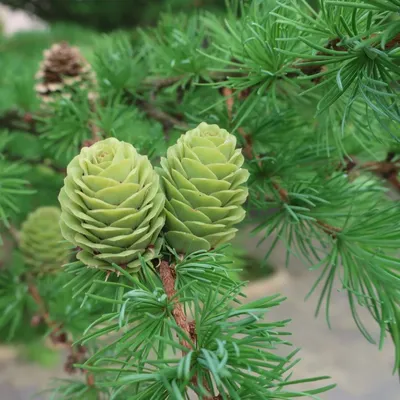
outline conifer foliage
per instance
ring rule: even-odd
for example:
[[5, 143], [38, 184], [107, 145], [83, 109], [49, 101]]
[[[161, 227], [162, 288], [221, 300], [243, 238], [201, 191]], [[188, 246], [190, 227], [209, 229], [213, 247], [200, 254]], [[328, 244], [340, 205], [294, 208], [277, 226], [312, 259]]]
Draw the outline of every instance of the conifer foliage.
[[[3, 249], [0, 255], [0, 332], [9, 339], [20, 337], [28, 319], [35, 335], [46, 333], [54, 343], [68, 347], [67, 372], [80, 372], [86, 377], [54, 382], [53, 398], [68, 399], [199, 399], [217, 400], [314, 397], [334, 387], [326, 377], [293, 378], [297, 352], [286, 339], [288, 321], [269, 321], [268, 310], [285, 300], [277, 294], [248, 303], [244, 297], [245, 284], [231, 279], [224, 254], [241, 223], [253, 223], [255, 233], [274, 238], [265, 261], [279, 240], [287, 246], [287, 257], [298, 257], [307, 268], [321, 271], [310, 293], [319, 296], [317, 314], [324, 308], [329, 325], [329, 305], [335, 289], [347, 292], [349, 308], [362, 335], [380, 348], [389, 339], [395, 344], [394, 372], [400, 371], [400, 248], [399, 165], [400, 0], [317, 1], [311, 6], [306, 0], [250, 1], [231, 0], [223, 15], [207, 12], [161, 16], [157, 26], [102, 36], [80, 28], [56, 25], [47, 32], [1, 39], [3, 72], [0, 78], [0, 214]], [[361, 307], [367, 308], [381, 332], [376, 342], [358, 315]], [[46, 93], [36, 80], [51, 76], [58, 82], [46, 81]], [[25, 64], [16, 59], [24, 53]]]

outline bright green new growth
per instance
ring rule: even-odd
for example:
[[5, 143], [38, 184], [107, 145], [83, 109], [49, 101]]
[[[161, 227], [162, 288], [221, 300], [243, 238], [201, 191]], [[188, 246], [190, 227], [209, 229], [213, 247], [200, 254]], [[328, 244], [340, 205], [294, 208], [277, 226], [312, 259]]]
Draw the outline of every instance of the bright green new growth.
[[163, 211], [165, 198], [160, 189], [159, 178], [153, 169], [147, 157], [139, 155], [132, 145], [113, 138], [108, 138], [89, 147], [84, 147], [79, 155], [74, 158], [68, 166], [67, 173], [59, 198], [62, 209], [61, 226], [62, 233], [67, 240], [82, 249], [76, 257], [87, 266], [111, 269], [113, 263], [126, 267], [133, 273], [140, 267], [140, 256], [149, 261], [157, 255], [162, 244], [158, 237], [160, 231], [164, 225], [165, 219]]
[[30, 214], [22, 225], [20, 240], [20, 247], [26, 264], [33, 268], [39, 273], [45, 273], [57, 269], [67, 262], [69, 251], [68, 246], [62, 243], [63, 239], [59, 226], [61, 212], [59, 208], [55, 207], [41, 207]]
[[166, 232], [165, 236], [168, 244], [180, 252], [189, 253], [200, 250], [208, 250], [229, 241], [234, 237], [237, 230], [234, 226], [243, 220], [245, 212], [241, 206], [247, 198], [248, 190], [244, 185], [248, 178], [249, 174], [247, 170], [241, 168], [244, 158], [240, 149], [236, 149], [236, 138], [224, 129], [220, 129], [217, 125], [209, 125], [204, 122], [194, 129], [181, 136], [176, 145], [169, 148], [166, 157], [161, 160], [163, 183], [166, 195]]

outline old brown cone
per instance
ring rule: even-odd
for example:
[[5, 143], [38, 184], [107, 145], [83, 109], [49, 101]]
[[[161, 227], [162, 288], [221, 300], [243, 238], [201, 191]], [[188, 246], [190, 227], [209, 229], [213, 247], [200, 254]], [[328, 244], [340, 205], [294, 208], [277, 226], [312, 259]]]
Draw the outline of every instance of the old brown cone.
[[47, 103], [51, 102], [61, 97], [69, 98], [78, 90], [87, 90], [90, 98], [95, 97], [94, 90], [96, 82], [95, 75], [89, 64], [82, 55], [77, 47], [72, 47], [66, 42], [61, 42], [52, 45], [50, 49], [44, 51], [44, 58], [40, 65], [40, 68], [36, 76], [38, 82], [36, 85], [36, 90], [40, 98]]

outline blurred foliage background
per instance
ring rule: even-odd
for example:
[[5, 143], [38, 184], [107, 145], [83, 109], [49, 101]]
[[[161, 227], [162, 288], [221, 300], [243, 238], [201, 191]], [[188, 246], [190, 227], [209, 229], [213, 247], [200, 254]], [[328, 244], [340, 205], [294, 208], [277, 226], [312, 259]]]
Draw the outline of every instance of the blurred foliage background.
[[2, 2], [14, 8], [21, 8], [36, 15], [44, 20], [52, 23], [57, 22], [63, 22], [67, 21], [84, 25], [100, 31], [107, 32], [112, 30], [125, 28], [129, 29], [137, 25], [154, 24], [157, 20], [161, 11], [182, 12], [192, 12], [197, 9], [202, 8], [206, 8], [215, 12], [222, 10], [225, 4], [225, 0], [111, 0], [90, 0], [88, 1], [82, 0], [6, 0]]

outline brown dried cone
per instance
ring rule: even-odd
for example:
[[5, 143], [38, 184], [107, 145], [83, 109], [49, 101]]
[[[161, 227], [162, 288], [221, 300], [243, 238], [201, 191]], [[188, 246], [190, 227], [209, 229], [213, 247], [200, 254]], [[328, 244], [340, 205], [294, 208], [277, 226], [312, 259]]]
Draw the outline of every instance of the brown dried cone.
[[44, 51], [44, 60], [41, 62], [39, 71], [36, 75], [38, 82], [35, 87], [39, 97], [47, 104], [61, 97], [69, 98], [73, 95], [74, 91], [81, 90], [87, 90], [89, 94], [89, 98], [96, 98], [95, 92], [96, 78], [89, 64], [84, 58], [77, 47], [72, 47], [66, 42], [60, 42], [52, 45], [50, 49]]

